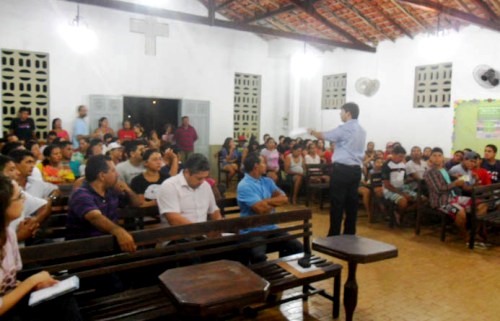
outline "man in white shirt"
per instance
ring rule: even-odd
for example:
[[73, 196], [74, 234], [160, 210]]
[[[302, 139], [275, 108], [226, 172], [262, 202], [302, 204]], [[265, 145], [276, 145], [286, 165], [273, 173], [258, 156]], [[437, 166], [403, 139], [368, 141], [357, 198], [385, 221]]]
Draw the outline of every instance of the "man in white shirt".
[[184, 164], [184, 170], [178, 174], [164, 181], [159, 189], [157, 202], [160, 212], [171, 226], [188, 224], [207, 221], [207, 217], [213, 220], [223, 219], [216, 203], [211, 187], [205, 180], [209, 175], [209, 163], [207, 158], [201, 154], [192, 154]]

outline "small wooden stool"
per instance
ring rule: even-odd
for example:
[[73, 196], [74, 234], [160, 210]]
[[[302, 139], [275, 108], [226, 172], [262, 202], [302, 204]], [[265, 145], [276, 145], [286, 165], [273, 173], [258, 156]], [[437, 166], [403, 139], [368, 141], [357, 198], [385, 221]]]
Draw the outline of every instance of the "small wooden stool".
[[357, 304], [358, 288], [356, 280], [356, 269], [358, 263], [365, 264], [396, 257], [398, 256], [398, 251], [395, 246], [385, 243], [354, 235], [339, 235], [323, 238], [319, 238], [313, 241], [312, 249], [317, 251], [340, 259], [348, 262], [348, 278], [344, 286], [344, 305], [347, 321], [352, 321], [355, 308]]

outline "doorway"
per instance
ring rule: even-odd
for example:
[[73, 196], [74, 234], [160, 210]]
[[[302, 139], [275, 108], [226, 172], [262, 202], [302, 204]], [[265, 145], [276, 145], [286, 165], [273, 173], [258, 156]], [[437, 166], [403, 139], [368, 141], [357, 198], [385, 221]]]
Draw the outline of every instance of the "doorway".
[[152, 130], [156, 130], [160, 138], [164, 132], [166, 124], [171, 123], [177, 128], [179, 116], [179, 111], [181, 104], [181, 100], [145, 97], [124, 96], [123, 101], [123, 120], [131, 120], [132, 124], [140, 124], [144, 127], [146, 136], [148, 136]]

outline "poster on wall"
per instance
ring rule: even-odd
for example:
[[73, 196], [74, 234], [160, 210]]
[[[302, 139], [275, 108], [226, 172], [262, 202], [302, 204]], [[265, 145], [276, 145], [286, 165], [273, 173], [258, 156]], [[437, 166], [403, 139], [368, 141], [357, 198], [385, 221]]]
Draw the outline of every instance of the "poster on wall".
[[482, 155], [485, 145], [490, 144], [494, 144], [500, 148], [500, 100], [487, 99], [487, 100], [456, 101], [454, 105], [454, 118], [453, 147], [453, 151], [469, 148], [477, 152]]
[[488, 138], [496, 139], [500, 139], [500, 106], [493, 106], [489, 107], [479, 107], [477, 117], [477, 138], [482, 139], [490, 139]]

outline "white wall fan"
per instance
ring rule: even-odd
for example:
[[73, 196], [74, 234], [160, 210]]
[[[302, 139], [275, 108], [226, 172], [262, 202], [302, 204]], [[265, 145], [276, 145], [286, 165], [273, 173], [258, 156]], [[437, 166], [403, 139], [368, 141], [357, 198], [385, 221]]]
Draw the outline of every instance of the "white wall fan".
[[362, 77], [357, 80], [355, 84], [355, 88], [357, 92], [363, 95], [370, 97], [376, 94], [377, 91], [379, 90], [380, 84], [379, 80]]
[[500, 74], [498, 70], [496, 70], [491, 67], [487, 65], [480, 65], [476, 66], [473, 72], [473, 76], [476, 82], [481, 86], [485, 88], [493, 88], [499, 85]]

